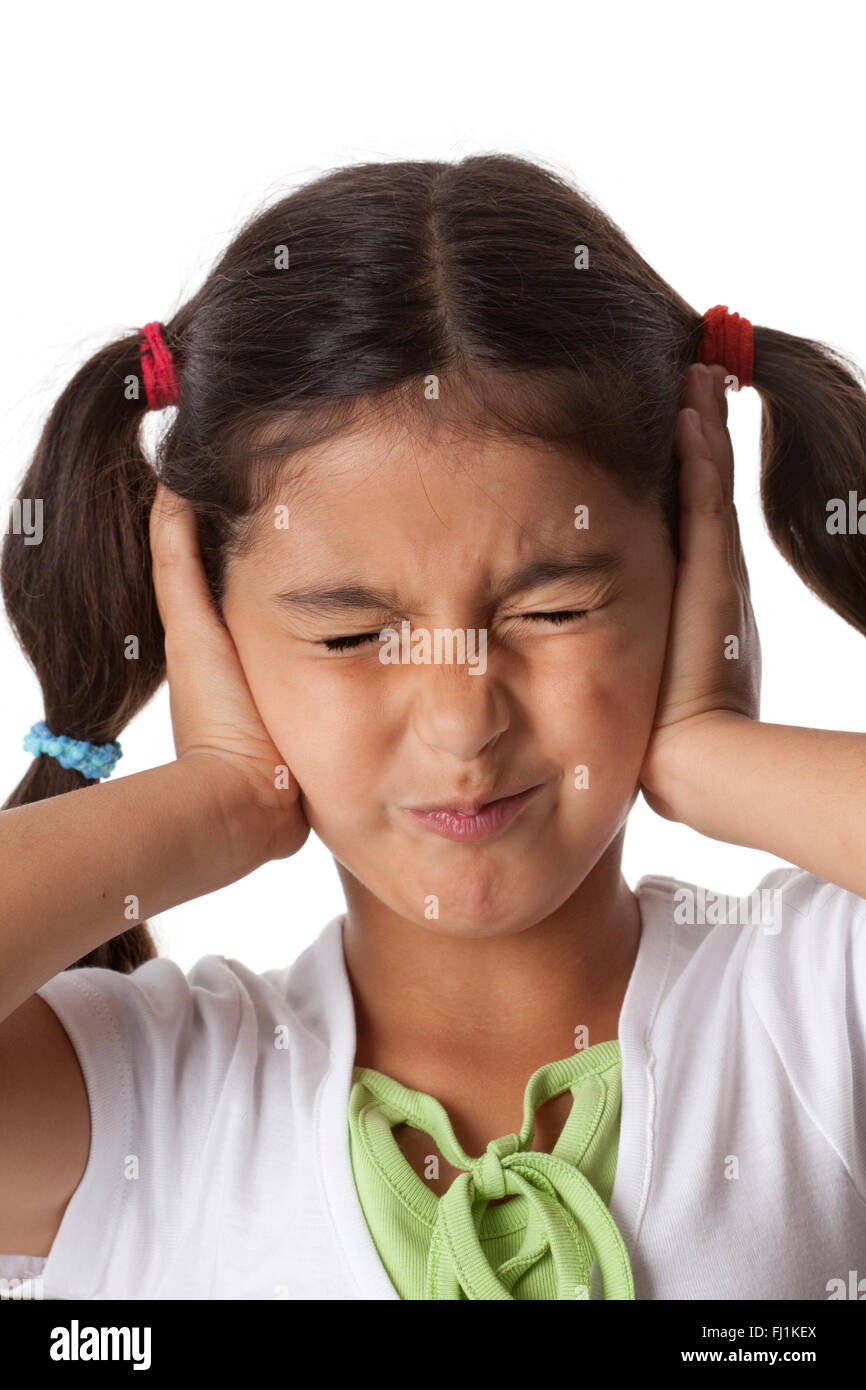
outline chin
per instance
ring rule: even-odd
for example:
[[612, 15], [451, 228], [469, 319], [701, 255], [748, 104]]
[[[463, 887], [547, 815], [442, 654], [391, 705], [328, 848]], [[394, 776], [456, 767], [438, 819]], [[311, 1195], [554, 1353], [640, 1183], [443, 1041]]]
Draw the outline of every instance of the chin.
[[393, 911], [417, 924], [419, 928], [436, 935], [458, 939], [485, 939], [512, 935], [542, 920], [557, 908], [559, 899], [540, 899], [537, 890], [520, 891], [499, 872], [495, 881], [471, 882], [449, 881], [445, 892], [438, 895], [427, 885], [412, 896], [411, 903], [392, 904]]

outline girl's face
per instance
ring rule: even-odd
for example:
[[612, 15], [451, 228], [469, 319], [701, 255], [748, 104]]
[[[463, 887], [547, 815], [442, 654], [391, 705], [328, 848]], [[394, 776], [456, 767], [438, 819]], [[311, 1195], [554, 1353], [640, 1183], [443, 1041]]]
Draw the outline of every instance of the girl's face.
[[[223, 610], [260, 715], [298, 784], [309, 824], [335, 857], [354, 896], [370, 911], [386, 909], [430, 931], [477, 938], [515, 932], [553, 913], [574, 893], [618, 834], [637, 795], [638, 774], [650, 736], [665, 651], [676, 564], [657, 508], [631, 501], [605, 476], [548, 444], [437, 439], [433, 444], [366, 433], [306, 451], [303, 483], [263, 516], [254, 549], [228, 565]], [[485, 838], [450, 839], [407, 810], [496, 798], [537, 786], [513, 820]], [[430, 660], [400, 660], [418, 650], [427, 632]], [[389, 662], [382, 628], [395, 629]], [[336, 640], [367, 635], [339, 651]], [[585, 613], [552, 621], [542, 614]], [[411, 625], [402, 649], [403, 619]]]

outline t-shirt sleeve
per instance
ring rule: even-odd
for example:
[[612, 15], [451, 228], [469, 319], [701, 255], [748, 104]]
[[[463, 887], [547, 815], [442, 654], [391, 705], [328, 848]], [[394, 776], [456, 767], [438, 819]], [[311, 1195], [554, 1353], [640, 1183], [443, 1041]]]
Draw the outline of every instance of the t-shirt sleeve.
[[76, 1052], [86, 1085], [90, 1108], [91, 1136], [87, 1167], [68, 1204], [51, 1250], [42, 1267], [42, 1297], [49, 1299], [161, 1298], [170, 1285], [173, 1297], [207, 1298], [219, 1219], [219, 1135], [231, 1118], [234, 1074], [243, 1062], [243, 1038], [255, 1049], [254, 1010], [234, 970], [223, 956], [201, 957], [187, 976], [176, 962], [158, 957], [128, 975], [102, 968], [79, 968], [61, 972], [37, 991], [59, 1017]]
[[761, 884], [776, 895], [777, 906], [768, 916], [769, 926], [755, 929], [747, 972], [747, 993], [761, 1017], [794, 1086], [800, 1103], [845, 1166], [856, 1189], [866, 1203], [866, 899], [802, 870], [775, 870]]

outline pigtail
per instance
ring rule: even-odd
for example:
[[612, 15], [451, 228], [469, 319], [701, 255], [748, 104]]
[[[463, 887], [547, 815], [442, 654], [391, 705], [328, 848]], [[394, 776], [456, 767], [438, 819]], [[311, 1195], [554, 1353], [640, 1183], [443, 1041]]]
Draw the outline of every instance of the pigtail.
[[[761, 453], [762, 458], [761, 497], [765, 519], [773, 542], [811, 590], [858, 631], [866, 636], [866, 382], [859, 366], [835, 347], [766, 328], [754, 327], [754, 384], [762, 398]], [[839, 526], [843, 513], [848, 523]]]
[[[141, 370], [138, 334], [104, 347], [83, 365], [55, 403], [16, 496], [38, 517], [37, 501], [41, 501], [41, 538], [36, 544], [10, 526], [3, 544], [0, 579], [8, 619], [42, 687], [45, 722], [52, 731], [99, 744], [113, 741], [158, 688], [165, 675], [164, 635], [152, 581], [148, 522], [158, 480], [140, 445], [139, 429], [147, 404]], [[55, 757], [39, 754], [2, 807], [8, 809], [94, 784], [76, 770], [63, 768]], [[95, 949], [73, 966], [101, 966], [127, 973], [158, 953], [146, 923], [138, 921]]]

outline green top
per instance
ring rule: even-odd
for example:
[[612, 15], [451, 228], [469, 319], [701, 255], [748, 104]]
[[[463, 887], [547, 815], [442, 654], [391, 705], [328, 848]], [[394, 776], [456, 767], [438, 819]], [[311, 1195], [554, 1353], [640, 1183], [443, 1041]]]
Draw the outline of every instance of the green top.
[[[624, 1241], [608, 1209], [617, 1163], [621, 1098], [621, 1055], [618, 1041], [605, 1041], [537, 1069], [526, 1084], [521, 1131], [491, 1141], [482, 1157], [472, 1159], [460, 1147], [444, 1107], [436, 1100], [370, 1068], [354, 1067], [349, 1106], [350, 1154], [356, 1189], [369, 1231], [391, 1281], [402, 1299], [589, 1299], [593, 1259], [598, 1259], [605, 1299], [634, 1299], [632, 1272]], [[462, 1171], [442, 1197], [437, 1197], [414, 1171], [390, 1131], [403, 1121], [433, 1137], [444, 1159]], [[535, 1110], [568, 1088], [574, 1097], [570, 1114], [551, 1153], [532, 1151]], [[514, 1199], [491, 1207], [487, 1204], [507, 1194]]]

